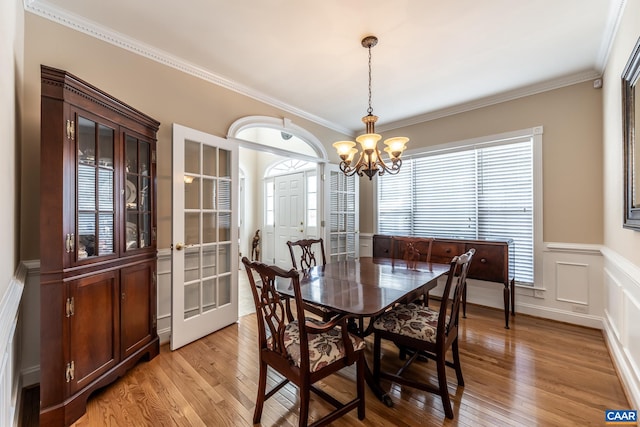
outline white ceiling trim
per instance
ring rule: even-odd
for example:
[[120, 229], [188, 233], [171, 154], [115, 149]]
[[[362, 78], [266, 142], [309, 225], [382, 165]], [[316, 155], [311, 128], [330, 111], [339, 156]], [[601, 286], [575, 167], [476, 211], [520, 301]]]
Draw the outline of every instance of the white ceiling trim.
[[101, 40], [170, 67], [246, 96], [301, 117], [341, 133], [350, 134], [351, 130], [297, 108], [238, 83], [194, 65], [182, 59], [148, 45], [90, 21], [47, 4], [42, 3], [37, 0], [24, 0], [24, 6], [25, 10]]
[[378, 131], [387, 131], [449, 116], [466, 112], [485, 107], [541, 93], [598, 78], [602, 76], [600, 72], [593, 70], [569, 75], [564, 77], [517, 89], [492, 96], [483, 98], [448, 108], [442, 109], [405, 119], [378, 126]]
[[627, 0], [619, 0], [610, 2], [609, 18], [607, 21], [607, 27], [604, 32], [605, 37], [603, 38], [598, 55], [597, 66], [599, 71], [602, 73], [605, 67], [615, 39], [616, 34], [626, 6]]
[[[24, 0], [24, 10], [124, 49], [162, 64], [277, 108], [346, 135], [353, 135], [351, 130], [273, 98], [253, 89], [204, 69], [179, 58], [86, 19], [37, 0]], [[380, 131], [386, 131], [441, 118], [532, 95], [601, 77], [601, 71], [594, 70], [575, 74], [473, 101], [378, 126]], [[613, 23], [607, 32], [611, 36], [604, 41], [600, 51], [598, 67], [602, 70], [606, 62], [619, 20], [627, 0], [620, 0], [612, 4], [611, 13], [618, 13], [618, 19], [608, 21]]]

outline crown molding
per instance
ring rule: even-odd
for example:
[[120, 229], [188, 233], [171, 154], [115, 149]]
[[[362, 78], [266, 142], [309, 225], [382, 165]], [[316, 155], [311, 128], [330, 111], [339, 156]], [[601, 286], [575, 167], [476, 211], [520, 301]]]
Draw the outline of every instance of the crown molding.
[[609, 15], [607, 21], [607, 26], [604, 32], [604, 36], [601, 44], [596, 63], [597, 69], [603, 73], [606, 66], [610, 52], [611, 52], [620, 23], [622, 19], [627, 2], [627, 0], [616, 0], [610, 2], [609, 9]]
[[116, 46], [193, 76], [251, 98], [341, 133], [350, 135], [353, 131], [285, 103], [260, 92], [190, 63], [180, 58], [131, 38], [120, 33], [62, 9], [58, 8], [40, 0], [24, 0], [24, 9], [29, 12]]
[[[355, 135], [357, 131], [334, 123], [271, 97], [260, 92], [190, 63], [184, 60], [81, 17], [51, 5], [42, 0], [24, 0], [24, 9], [29, 12], [157, 62], [261, 102], [343, 134], [348, 135]], [[601, 77], [602, 71], [590, 70], [483, 98], [400, 120], [378, 125], [378, 130], [383, 132], [417, 124], [537, 94]], [[607, 59], [627, 0], [618, 0], [612, 3], [608, 28], [599, 53], [598, 69], [603, 69]]]
[[541, 93], [602, 77], [602, 75], [599, 71], [591, 70], [574, 74], [509, 91], [446, 108], [411, 117], [406, 119], [387, 123], [377, 127], [379, 131], [383, 132], [413, 125], [466, 112], [493, 105]]

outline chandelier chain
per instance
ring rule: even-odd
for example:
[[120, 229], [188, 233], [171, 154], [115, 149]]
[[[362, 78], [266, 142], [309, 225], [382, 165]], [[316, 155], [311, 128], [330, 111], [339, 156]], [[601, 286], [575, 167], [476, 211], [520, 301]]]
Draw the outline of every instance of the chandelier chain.
[[372, 64], [371, 66], [372, 61], [371, 46], [369, 46], [368, 49], [368, 81], [369, 79], [368, 88], [368, 107], [367, 112], [370, 116], [371, 115], [373, 111], [372, 106]]

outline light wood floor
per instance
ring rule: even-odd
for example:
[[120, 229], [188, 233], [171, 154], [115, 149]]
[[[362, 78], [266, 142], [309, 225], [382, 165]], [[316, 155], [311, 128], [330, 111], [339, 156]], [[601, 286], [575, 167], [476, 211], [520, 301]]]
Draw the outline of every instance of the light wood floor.
[[[513, 318], [512, 330], [503, 329], [503, 311], [470, 305], [467, 319], [461, 319], [461, 360], [466, 386], [456, 388], [454, 372], [449, 371], [449, 389], [452, 396], [455, 420], [446, 420], [439, 397], [422, 392], [385, 383], [395, 403], [393, 408], [384, 407], [367, 389], [366, 419], [360, 423], [354, 411], [334, 424], [338, 426], [415, 426], [419, 425], [476, 426], [569, 426], [603, 425], [605, 409], [630, 409], [600, 331], [519, 315]], [[93, 395], [89, 402], [86, 414], [74, 426], [251, 426], [258, 372], [255, 313], [240, 317], [239, 322], [174, 352], [163, 346], [160, 355], [150, 362], [140, 363], [121, 379]], [[288, 385], [265, 404], [262, 425], [297, 426], [297, 400], [295, 387]], [[354, 369], [345, 369], [326, 381], [322, 387], [346, 399], [353, 394]], [[399, 364], [394, 347], [385, 347], [384, 366]], [[309, 414], [315, 418], [329, 410], [322, 402], [314, 400]], [[433, 373], [433, 362], [418, 364], [414, 371], [418, 376]]]

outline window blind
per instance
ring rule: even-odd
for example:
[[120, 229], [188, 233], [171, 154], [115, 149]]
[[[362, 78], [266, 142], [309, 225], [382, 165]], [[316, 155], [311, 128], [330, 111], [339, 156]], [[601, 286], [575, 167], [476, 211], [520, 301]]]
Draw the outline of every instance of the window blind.
[[523, 284], [533, 284], [533, 138], [523, 138], [512, 142], [494, 145], [486, 144], [462, 148], [453, 152], [441, 153], [427, 153], [404, 160], [400, 174], [393, 176], [381, 176], [378, 182], [378, 232], [382, 234], [424, 236], [475, 239], [509, 238], [514, 240], [515, 268], [516, 280]]

